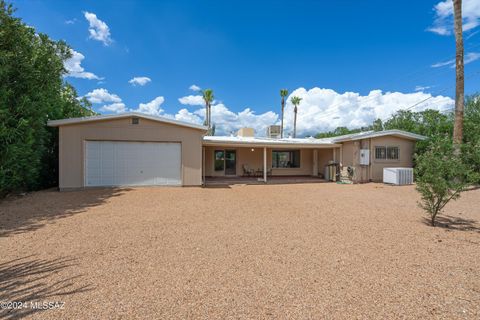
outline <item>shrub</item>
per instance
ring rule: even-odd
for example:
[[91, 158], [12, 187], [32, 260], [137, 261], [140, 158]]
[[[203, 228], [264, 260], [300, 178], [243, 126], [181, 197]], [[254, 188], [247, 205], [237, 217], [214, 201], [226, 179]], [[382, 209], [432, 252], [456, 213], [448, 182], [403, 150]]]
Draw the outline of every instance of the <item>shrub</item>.
[[424, 209], [429, 214], [431, 225], [435, 226], [436, 217], [450, 200], [455, 200], [460, 197], [460, 193], [466, 189], [471, 183], [477, 179], [470, 166], [466, 165], [460, 157], [454, 155], [453, 145], [449, 137], [439, 137], [430, 143], [426, 151], [420, 155], [416, 155], [416, 166], [415, 171], [416, 177], [417, 189], [421, 195], [420, 207]]

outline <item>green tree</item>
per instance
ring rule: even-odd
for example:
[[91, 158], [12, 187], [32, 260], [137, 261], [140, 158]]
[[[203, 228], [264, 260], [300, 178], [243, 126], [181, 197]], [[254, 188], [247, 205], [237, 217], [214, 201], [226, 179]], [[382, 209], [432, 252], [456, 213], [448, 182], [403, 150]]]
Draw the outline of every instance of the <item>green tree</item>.
[[18, 18], [13, 16], [14, 10], [10, 4], [0, 0], [0, 195], [4, 195], [9, 192], [34, 189], [50, 186], [58, 181], [53, 168], [53, 161], [52, 144], [55, 148], [56, 133], [52, 129], [46, 128], [46, 122], [50, 119], [62, 118], [66, 116], [85, 115], [92, 113], [85, 101], [78, 101], [74, 89], [64, 83], [63, 76], [65, 74], [64, 61], [71, 56], [71, 51], [64, 41], [52, 41], [47, 35], [35, 32], [33, 28], [26, 25]]
[[[475, 172], [480, 172], [480, 95], [477, 94], [473, 96], [467, 97], [465, 105], [464, 132], [464, 147], [462, 155], [465, 163], [471, 167]], [[480, 179], [475, 182], [480, 183]]]
[[297, 96], [293, 96], [292, 98], [291, 96], [291, 102], [294, 106], [294, 121], [293, 134], [293, 138], [296, 138], [296, 131], [297, 113], [298, 111], [297, 107], [300, 103], [301, 101], [303, 99]]
[[432, 141], [424, 153], [416, 155], [416, 166], [415, 170], [416, 178], [416, 189], [421, 195], [420, 207], [424, 209], [429, 214], [431, 226], [435, 226], [437, 215], [441, 213], [446, 204], [451, 200], [455, 200], [460, 197], [460, 193], [466, 189], [477, 177], [470, 167], [464, 163], [460, 157], [456, 155], [454, 145], [450, 137], [447, 136], [443, 137], [438, 137]]
[[285, 100], [286, 99], [284, 98], [288, 96], [288, 90], [286, 89], [282, 89], [280, 90], [281, 102], [281, 138], [283, 138], [284, 118], [284, 114]]

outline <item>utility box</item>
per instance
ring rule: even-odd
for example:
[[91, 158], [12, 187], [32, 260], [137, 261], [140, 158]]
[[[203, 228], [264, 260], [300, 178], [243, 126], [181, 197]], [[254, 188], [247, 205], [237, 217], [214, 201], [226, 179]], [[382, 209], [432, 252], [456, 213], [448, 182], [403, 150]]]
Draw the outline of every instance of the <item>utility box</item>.
[[362, 165], [369, 165], [370, 163], [370, 159], [369, 154], [370, 156], [370, 150], [368, 149], [361, 149], [360, 151], [360, 155], [359, 164]]

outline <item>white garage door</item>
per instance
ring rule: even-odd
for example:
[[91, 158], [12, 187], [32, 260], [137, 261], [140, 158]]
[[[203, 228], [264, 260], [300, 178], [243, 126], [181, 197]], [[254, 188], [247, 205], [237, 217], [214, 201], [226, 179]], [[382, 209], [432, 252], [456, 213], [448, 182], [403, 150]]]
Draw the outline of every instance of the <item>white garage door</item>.
[[157, 185], [181, 185], [181, 143], [132, 142], [100, 141], [86, 141], [85, 182], [87, 186], [118, 186], [123, 185], [134, 186]]

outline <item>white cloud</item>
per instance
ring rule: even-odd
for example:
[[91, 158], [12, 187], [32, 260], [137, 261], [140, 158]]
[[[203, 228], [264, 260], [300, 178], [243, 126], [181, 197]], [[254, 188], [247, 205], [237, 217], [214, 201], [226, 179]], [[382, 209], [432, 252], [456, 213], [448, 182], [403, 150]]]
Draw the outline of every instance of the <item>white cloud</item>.
[[114, 103], [107, 105], [105, 105], [100, 108], [101, 111], [109, 112], [122, 113], [126, 111], [126, 105], [122, 102], [116, 102], [118, 103]]
[[[464, 57], [464, 65], [475, 61], [479, 59], [480, 59], [480, 53], [474, 52], [469, 52], [471, 53], [467, 53]], [[432, 65], [431, 66], [431, 67], [436, 68], [445, 66], [449, 66], [454, 69], [456, 60], [454, 59], [453, 59], [443, 62], [436, 63]]]
[[179, 102], [184, 105], [200, 106], [205, 104], [205, 102], [202, 96], [200, 95], [191, 95], [183, 97], [182, 97], [178, 99]]
[[200, 87], [194, 84], [192, 84], [189, 88], [190, 90], [195, 91], [200, 91], [201, 89]]
[[84, 55], [72, 49], [70, 49], [72, 57], [68, 59], [64, 62], [64, 66], [67, 72], [66, 76], [69, 77], [79, 78], [93, 80], [98, 80], [103, 79], [94, 74], [90, 72], [86, 72], [81, 65], [82, 60], [86, 57]]
[[101, 88], [99, 89], [95, 89], [92, 91], [86, 94], [85, 97], [92, 103], [97, 103], [95, 104], [110, 102], [114, 103], [118, 103], [122, 102], [122, 100], [118, 95], [109, 93], [107, 89]]
[[147, 77], [135, 77], [130, 80], [129, 79], [129, 83], [135, 86], [136, 85], [144, 86], [145, 85], [149, 82], [151, 82], [151, 79]]
[[177, 120], [186, 122], [199, 124], [203, 124], [203, 118], [196, 114], [188, 111], [187, 109], [183, 108], [184, 109], [180, 109], [174, 117]]
[[[435, 18], [432, 26], [426, 30], [441, 35], [451, 35], [453, 32], [453, 0], [446, 0], [438, 3], [434, 6]], [[473, 29], [480, 25], [480, 1], [476, 0], [463, 0], [462, 6], [463, 26], [463, 31], [468, 31]]]
[[153, 100], [147, 103], [140, 103], [137, 109], [133, 110], [132, 111], [144, 113], [146, 114], [160, 116], [160, 115], [165, 116], [164, 111], [160, 106], [162, 105], [165, 100], [163, 96], [158, 96]]
[[[319, 132], [332, 130], [340, 126], [345, 126], [351, 128], [356, 128], [370, 125], [376, 118], [386, 119], [399, 110], [408, 108], [417, 103], [432, 96], [431, 94], [422, 92], [409, 93], [391, 92], [383, 92], [380, 90], [372, 90], [369, 94], [365, 96], [352, 92], [338, 93], [330, 89], [323, 89], [315, 87], [309, 90], [302, 88], [295, 89], [291, 94], [303, 98], [298, 108], [297, 121], [297, 136], [313, 135]], [[443, 111], [451, 108], [454, 104], [454, 100], [448, 97], [440, 96], [436, 96], [412, 109], [412, 111], [420, 111], [428, 108]], [[287, 134], [293, 131], [293, 106], [288, 98], [286, 105], [285, 112], [285, 131]]]
[[75, 18], [73, 19], [67, 20], [66, 19], [65, 24], [67, 24], [71, 25], [76, 23], [77, 21], [77, 19]]
[[424, 91], [431, 88], [431, 86], [421, 86], [417, 85], [414, 90], [417, 91]]
[[97, 18], [96, 14], [88, 12], [84, 12], [85, 17], [89, 23], [89, 28], [90, 38], [100, 41], [107, 46], [113, 42], [110, 35], [110, 30], [107, 24], [101, 20]]

